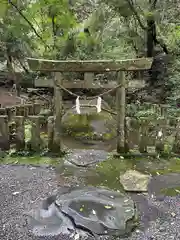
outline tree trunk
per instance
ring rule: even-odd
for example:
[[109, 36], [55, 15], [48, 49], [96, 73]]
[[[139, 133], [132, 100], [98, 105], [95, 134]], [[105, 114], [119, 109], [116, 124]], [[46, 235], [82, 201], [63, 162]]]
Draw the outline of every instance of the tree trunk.
[[17, 96], [20, 96], [20, 85], [18, 79], [17, 81], [17, 77], [14, 69], [12, 64], [13, 62], [13, 61], [12, 57], [11, 52], [8, 46], [6, 46], [6, 53], [7, 57], [6, 55], [7, 61], [7, 68], [12, 81], [13, 81], [14, 84], [16, 84], [16, 92]]
[[154, 35], [156, 35], [156, 27], [155, 22], [153, 18], [148, 16], [147, 19], [147, 57], [153, 57], [154, 47], [155, 43], [154, 42]]

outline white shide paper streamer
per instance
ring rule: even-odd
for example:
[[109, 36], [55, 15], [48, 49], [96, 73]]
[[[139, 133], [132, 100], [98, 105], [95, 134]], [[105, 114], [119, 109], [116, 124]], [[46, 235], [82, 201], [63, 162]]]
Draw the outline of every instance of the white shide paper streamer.
[[101, 97], [98, 97], [97, 102], [96, 109], [97, 107], [97, 113], [100, 113], [101, 111], [101, 104], [102, 100]]
[[163, 136], [163, 133], [161, 129], [158, 133], [158, 136], [159, 138]]
[[81, 114], [80, 110], [80, 106], [79, 95], [76, 99], [76, 112], [79, 114]]

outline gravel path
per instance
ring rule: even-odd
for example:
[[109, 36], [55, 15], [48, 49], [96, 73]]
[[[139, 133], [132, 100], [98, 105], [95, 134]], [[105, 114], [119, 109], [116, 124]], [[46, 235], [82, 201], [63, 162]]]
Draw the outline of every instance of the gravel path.
[[25, 228], [26, 224], [25, 218], [21, 216], [25, 211], [29, 211], [30, 209], [35, 207], [39, 204], [40, 200], [44, 198], [48, 195], [52, 193], [57, 187], [57, 180], [55, 174], [55, 172], [51, 169], [37, 167], [15, 166], [0, 166], [0, 229], [0, 239], [3, 240], [28, 240], [33, 238], [28, 235], [27, 229]]
[[[43, 199], [58, 189], [60, 179], [57, 178], [54, 170], [49, 168], [42, 167], [14, 166], [2, 166], [1, 164], [0, 169], [0, 240], [33, 240], [37, 239], [30, 235], [27, 229], [26, 219], [23, 215], [24, 212], [29, 210], [38, 206], [42, 199]], [[180, 239], [180, 195], [173, 198], [168, 197], [158, 200], [155, 198], [150, 197], [146, 195], [133, 195], [132, 198], [138, 203], [138, 207], [141, 213], [141, 224], [138, 230], [133, 233], [131, 237], [126, 239], [130, 240], [176, 240]], [[64, 240], [67, 238], [58, 237], [57, 240]], [[48, 238], [40, 238], [44, 240]], [[77, 183], [73, 180], [75, 185]], [[100, 238], [104, 240], [105, 238]]]

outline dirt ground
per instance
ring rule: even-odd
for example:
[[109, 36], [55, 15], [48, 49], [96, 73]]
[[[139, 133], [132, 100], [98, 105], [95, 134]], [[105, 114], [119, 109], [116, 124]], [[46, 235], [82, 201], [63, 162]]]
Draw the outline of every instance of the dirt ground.
[[0, 101], [1, 107], [12, 106], [16, 105], [21, 104], [21, 100], [20, 98], [16, 96], [16, 93], [11, 91], [11, 89], [5, 88], [0, 88]]

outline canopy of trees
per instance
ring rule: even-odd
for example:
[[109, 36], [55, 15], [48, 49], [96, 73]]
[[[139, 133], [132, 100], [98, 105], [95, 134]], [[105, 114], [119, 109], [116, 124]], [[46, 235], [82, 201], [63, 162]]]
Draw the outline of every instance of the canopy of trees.
[[[101, 58], [108, 59], [121, 59], [144, 56], [155, 57], [159, 54], [168, 55], [170, 62], [168, 79], [164, 80], [162, 84], [166, 85], [167, 89], [171, 89], [171, 98], [177, 96], [180, 88], [179, 80], [179, 63], [178, 59], [180, 51], [180, 26], [178, 26], [180, 18], [178, 8], [180, 11], [180, 1], [164, 0], [67, 0], [0, 0], [1, 7], [0, 12], [0, 59], [2, 62], [6, 60], [8, 71], [13, 72], [16, 64], [20, 65], [28, 73], [28, 68], [25, 61], [25, 57], [40, 57], [54, 59], [97, 59]], [[156, 82], [156, 75], [153, 76]]]

